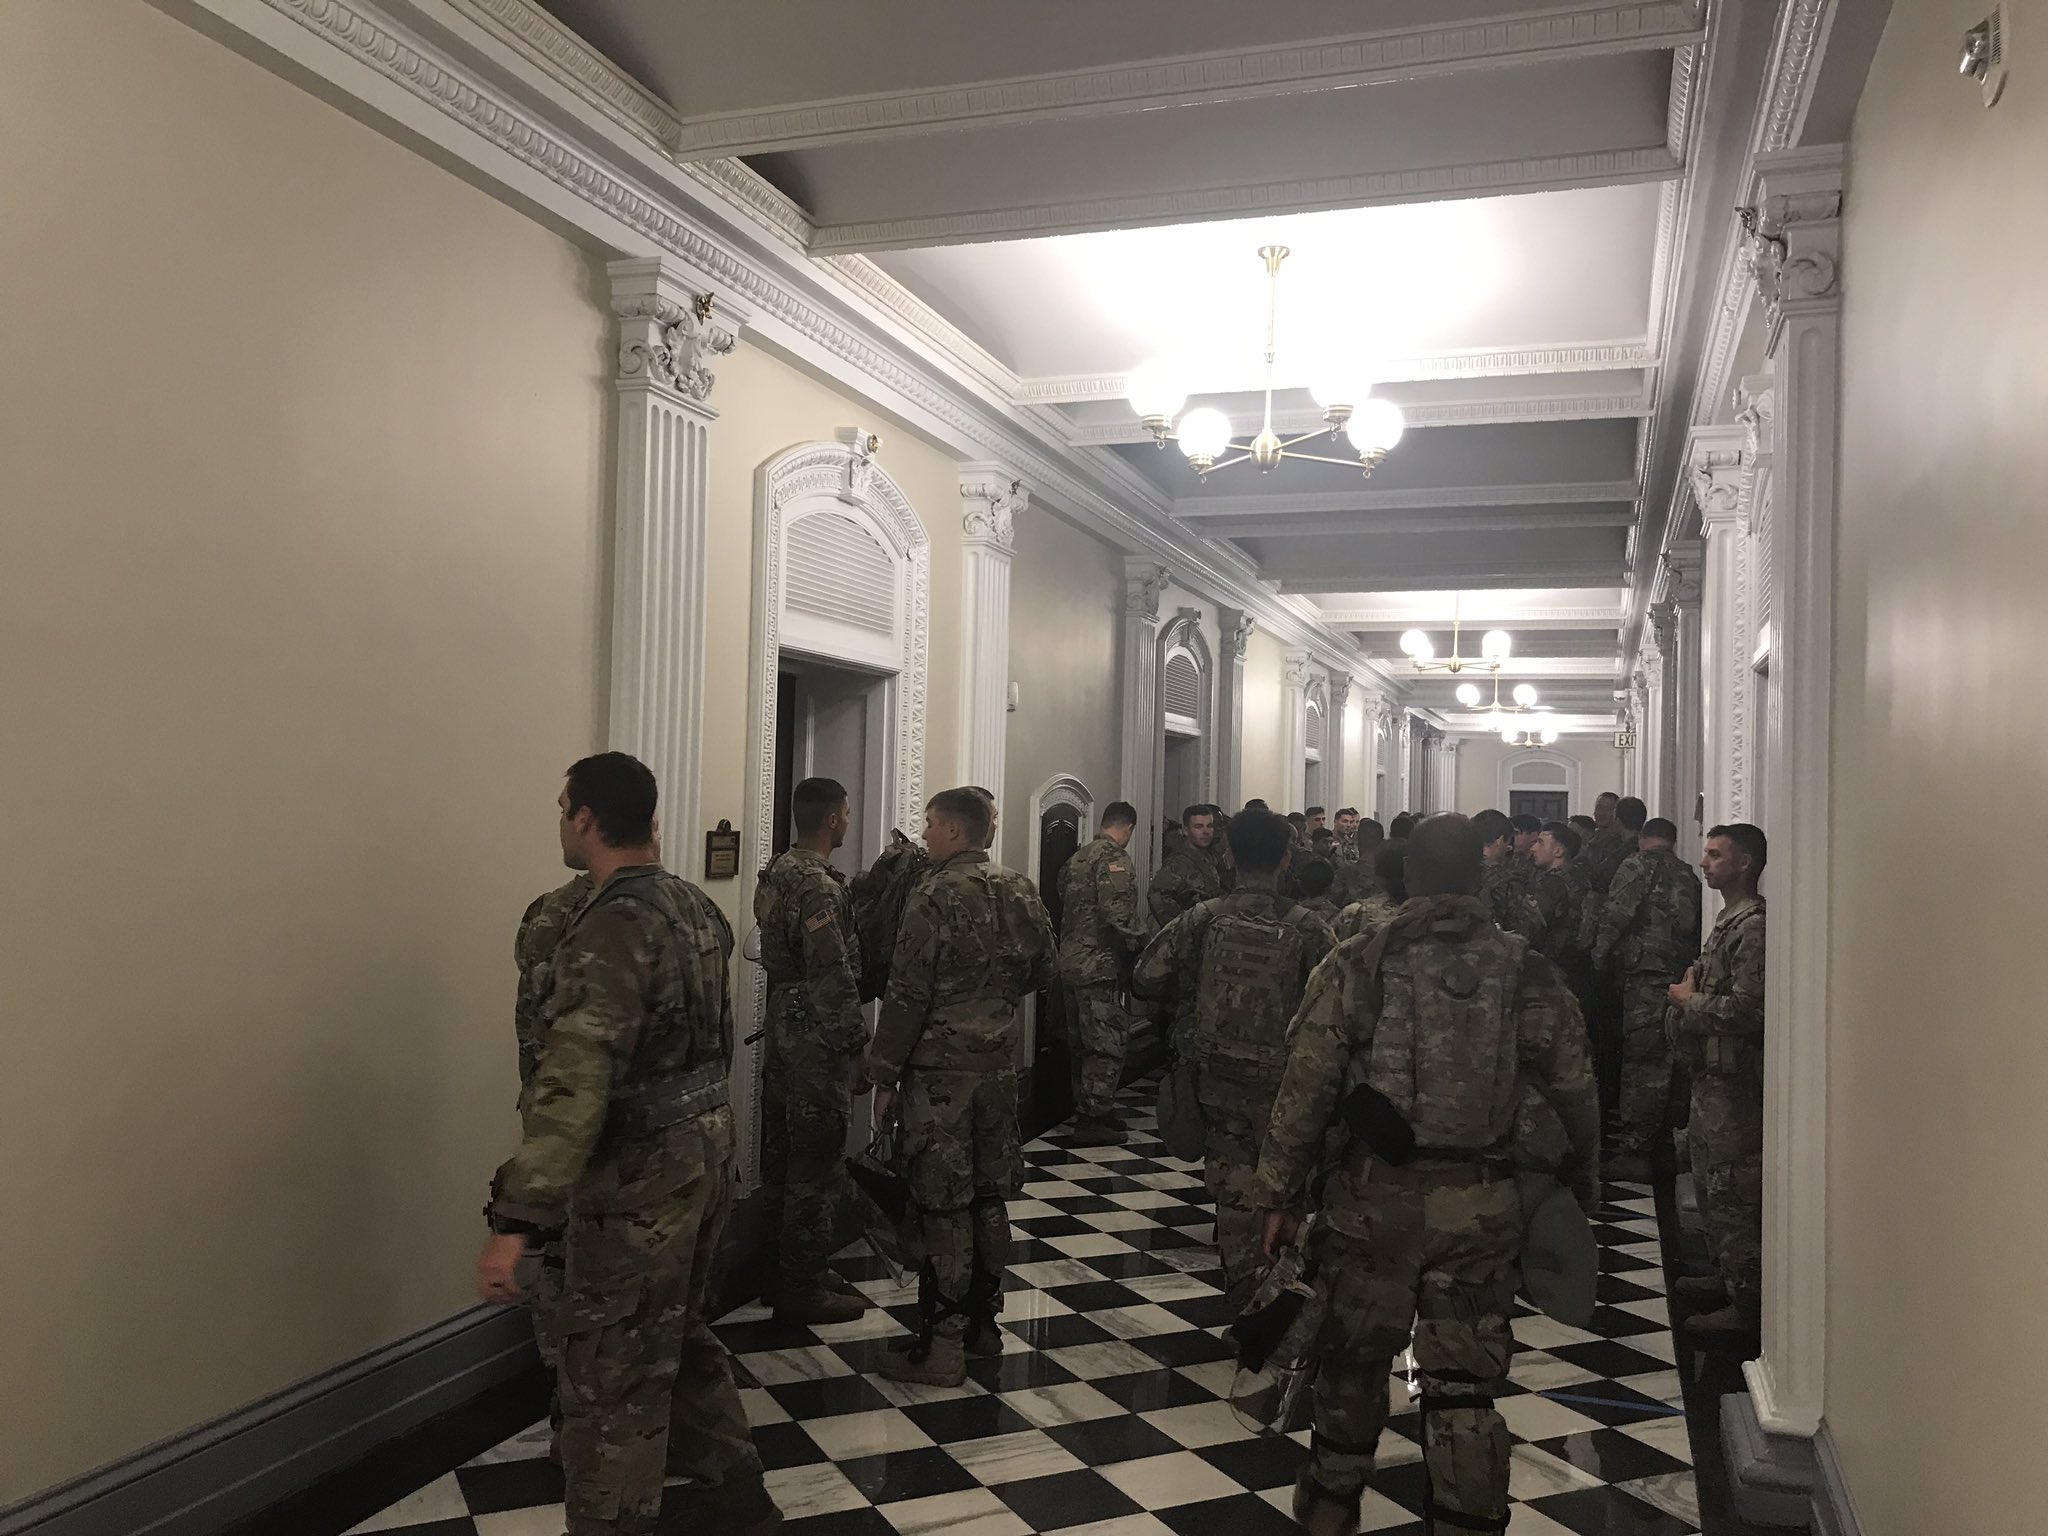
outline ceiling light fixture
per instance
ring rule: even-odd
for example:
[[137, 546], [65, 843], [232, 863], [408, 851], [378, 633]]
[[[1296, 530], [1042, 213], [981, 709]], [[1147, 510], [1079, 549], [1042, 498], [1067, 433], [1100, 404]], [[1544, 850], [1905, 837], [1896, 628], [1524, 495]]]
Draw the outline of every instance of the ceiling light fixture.
[[[1448, 658], [1437, 660], [1433, 643], [1421, 629], [1409, 629], [1400, 636], [1399, 646], [1417, 671], [1445, 671], [1456, 674], [1469, 668], [1487, 670], [1495, 675], [1495, 699], [1498, 704], [1498, 673], [1510, 656], [1512, 641], [1507, 632], [1497, 629], [1487, 631], [1482, 638], [1479, 659], [1465, 658], [1460, 654], [1461, 634], [1461, 594], [1454, 594], [1452, 652]], [[1464, 687], [1458, 691], [1459, 701], [1470, 706], [1478, 697], [1477, 686], [1468, 684], [1474, 698], [1467, 700]], [[1530, 703], [1534, 701], [1534, 690], [1530, 688]]]
[[1186, 403], [1189, 390], [1176, 367], [1162, 358], [1143, 363], [1126, 381], [1126, 398], [1158, 445], [1176, 440], [1199, 477], [1249, 461], [1266, 473], [1286, 459], [1353, 467], [1353, 461], [1300, 451], [1298, 445], [1318, 437], [1343, 433], [1357, 453], [1356, 465], [1369, 477], [1405, 433], [1405, 420], [1397, 405], [1369, 393], [1371, 383], [1354, 357], [1335, 357], [1310, 381], [1310, 392], [1323, 412], [1325, 429], [1283, 440], [1273, 428], [1278, 272], [1290, 248], [1275, 244], [1259, 247], [1268, 277], [1263, 429], [1247, 443], [1235, 442], [1228, 417], [1212, 407], [1199, 407], [1174, 420]]
[[1559, 739], [1560, 729], [1554, 722], [1546, 720], [1540, 727], [1533, 725], [1524, 727], [1509, 723], [1502, 726], [1500, 734], [1504, 744], [1510, 747], [1530, 747], [1553, 744]]

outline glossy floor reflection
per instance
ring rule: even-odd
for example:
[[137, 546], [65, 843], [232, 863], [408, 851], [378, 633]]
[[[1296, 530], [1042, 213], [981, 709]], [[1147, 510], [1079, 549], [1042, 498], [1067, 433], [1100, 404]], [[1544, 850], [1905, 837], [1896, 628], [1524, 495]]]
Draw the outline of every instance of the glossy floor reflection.
[[[771, 1486], [794, 1536], [1000, 1536], [1057, 1530], [1083, 1536], [1158, 1536], [1162, 1533], [1293, 1531], [1287, 1496], [1306, 1447], [1297, 1440], [1258, 1436], [1239, 1422], [1226, 1401], [1232, 1370], [1219, 1332], [1229, 1320], [1197, 1167], [1167, 1157], [1153, 1132], [1150, 1083], [1126, 1095], [1127, 1146], [1075, 1150], [1061, 1131], [1029, 1145], [1030, 1177], [1010, 1209], [1015, 1245], [1003, 1314], [1007, 1353], [975, 1364], [964, 1387], [942, 1390], [888, 1384], [871, 1372], [914, 1322], [914, 1295], [865, 1252], [842, 1255], [837, 1266], [881, 1305], [858, 1322], [817, 1328], [774, 1324], [758, 1305], [734, 1311], [719, 1326], [735, 1358]], [[1666, 1311], [1656, 1209], [1649, 1189], [1617, 1186], [1599, 1214], [1601, 1304], [1587, 1329], [1569, 1328], [1530, 1312], [1515, 1321], [1519, 1349], [1501, 1408], [1515, 1437], [1510, 1536], [1681, 1536], [1701, 1529], [1680, 1382]], [[356, 1530], [428, 1536], [561, 1536], [560, 1475], [545, 1459], [545, 1432], [528, 1431], [415, 1492]], [[1364, 1529], [1419, 1536], [1423, 1489], [1417, 1423], [1404, 1381], [1394, 1379], [1376, 1489], [1365, 1497]]]

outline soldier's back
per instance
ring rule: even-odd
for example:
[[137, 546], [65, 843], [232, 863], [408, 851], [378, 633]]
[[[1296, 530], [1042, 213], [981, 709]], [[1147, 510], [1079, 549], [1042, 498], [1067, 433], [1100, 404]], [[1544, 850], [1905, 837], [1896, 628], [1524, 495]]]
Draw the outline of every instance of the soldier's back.
[[545, 1010], [553, 981], [555, 952], [572, 919], [595, 888], [588, 873], [580, 873], [566, 883], [534, 899], [524, 912], [515, 939], [515, 959], [519, 973], [515, 1022], [522, 1085], [538, 1061], [546, 1027]]

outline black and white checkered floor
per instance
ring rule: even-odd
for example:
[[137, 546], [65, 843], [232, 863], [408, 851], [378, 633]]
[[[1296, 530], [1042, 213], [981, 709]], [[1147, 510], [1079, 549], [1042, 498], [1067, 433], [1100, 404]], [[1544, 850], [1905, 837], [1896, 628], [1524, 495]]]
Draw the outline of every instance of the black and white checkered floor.
[[[1029, 1145], [1030, 1178], [1010, 1208], [1015, 1242], [1002, 1317], [1008, 1352], [974, 1364], [959, 1389], [897, 1386], [870, 1373], [914, 1320], [914, 1289], [898, 1287], [865, 1250], [836, 1261], [880, 1306], [857, 1322], [821, 1327], [775, 1325], [760, 1305], [738, 1308], [718, 1325], [737, 1365], [770, 1485], [792, 1536], [994, 1536], [1053, 1531], [1089, 1536], [1295, 1531], [1286, 1506], [1306, 1438], [1260, 1437], [1240, 1423], [1226, 1400], [1233, 1371], [1219, 1333], [1229, 1320], [1197, 1167], [1168, 1157], [1153, 1132], [1149, 1083], [1126, 1097], [1127, 1146], [1075, 1150], [1063, 1129]], [[1622, 1186], [1599, 1215], [1602, 1303], [1585, 1331], [1527, 1312], [1514, 1323], [1519, 1347], [1501, 1410], [1515, 1438], [1510, 1536], [1677, 1536], [1699, 1530], [1691, 1456], [1666, 1308], [1655, 1207], [1649, 1189]], [[541, 1424], [518, 1435], [355, 1528], [416, 1536], [562, 1536], [561, 1483]], [[1396, 1375], [1375, 1490], [1365, 1495], [1364, 1530], [1420, 1534], [1423, 1473], [1407, 1383]]]

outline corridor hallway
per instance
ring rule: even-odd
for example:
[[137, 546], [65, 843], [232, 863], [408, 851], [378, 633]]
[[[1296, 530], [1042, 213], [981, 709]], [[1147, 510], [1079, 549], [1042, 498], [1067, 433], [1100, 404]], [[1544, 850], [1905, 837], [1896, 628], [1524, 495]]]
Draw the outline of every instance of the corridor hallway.
[[[839, 1256], [837, 1267], [880, 1305], [857, 1322], [817, 1327], [775, 1324], [762, 1304], [739, 1307], [720, 1322], [788, 1536], [1010, 1536], [1054, 1530], [1088, 1536], [1253, 1536], [1297, 1530], [1286, 1510], [1308, 1436], [1260, 1437], [1237, 1419], [1226, 1398], [1234, 1371], [1221, 1333], [1230, 1320], [1198, 1166], [1166, 1156], [1151, 1111], [1157, 1083], [1147, 1079], [1123, 1093], [1124, 1147], [1072, 1148], [1069, 1124], [1027, 1145], [1028, 1175], [1010, 1210], [1014, 1243], [1001, 1318], [1007, 1353], [970, 1363], [968, 1383], [952, 1390], [894, 1384], [872, 1374], [880, 1359], [915, 1323], [914, 1296], [860, 1245]], [[1692, 1446], [1666, 1304], [1657, 1204], [1647, 1186], [1611, 1186], [1594, 1222], [1602, 1252], [1598, 1307], [1587, 1330], [1565, 1327], [1518, 1304], [1516, 1355], [1500, 1408], [1515, 1438], [1510, 1536], [1676, 1536], [1700, 1531]], [[427, 1484], [350, 1532], [427, 1536], [560, 1536], [561, 1475], [545, 1458], [547, 1431], [541, 1423]], [[1419, 1423], [1404, 1380], [1396, 1375], [1375, 1485], [1365, 1496], [1362, 1530], [1408, 1536], [1423, 1532]], [[1722, 1521], [1706, 1528], [1714, 1536], [1743, 1529]], [[328, 1536], [301, 1521], [293, 1536]]]

